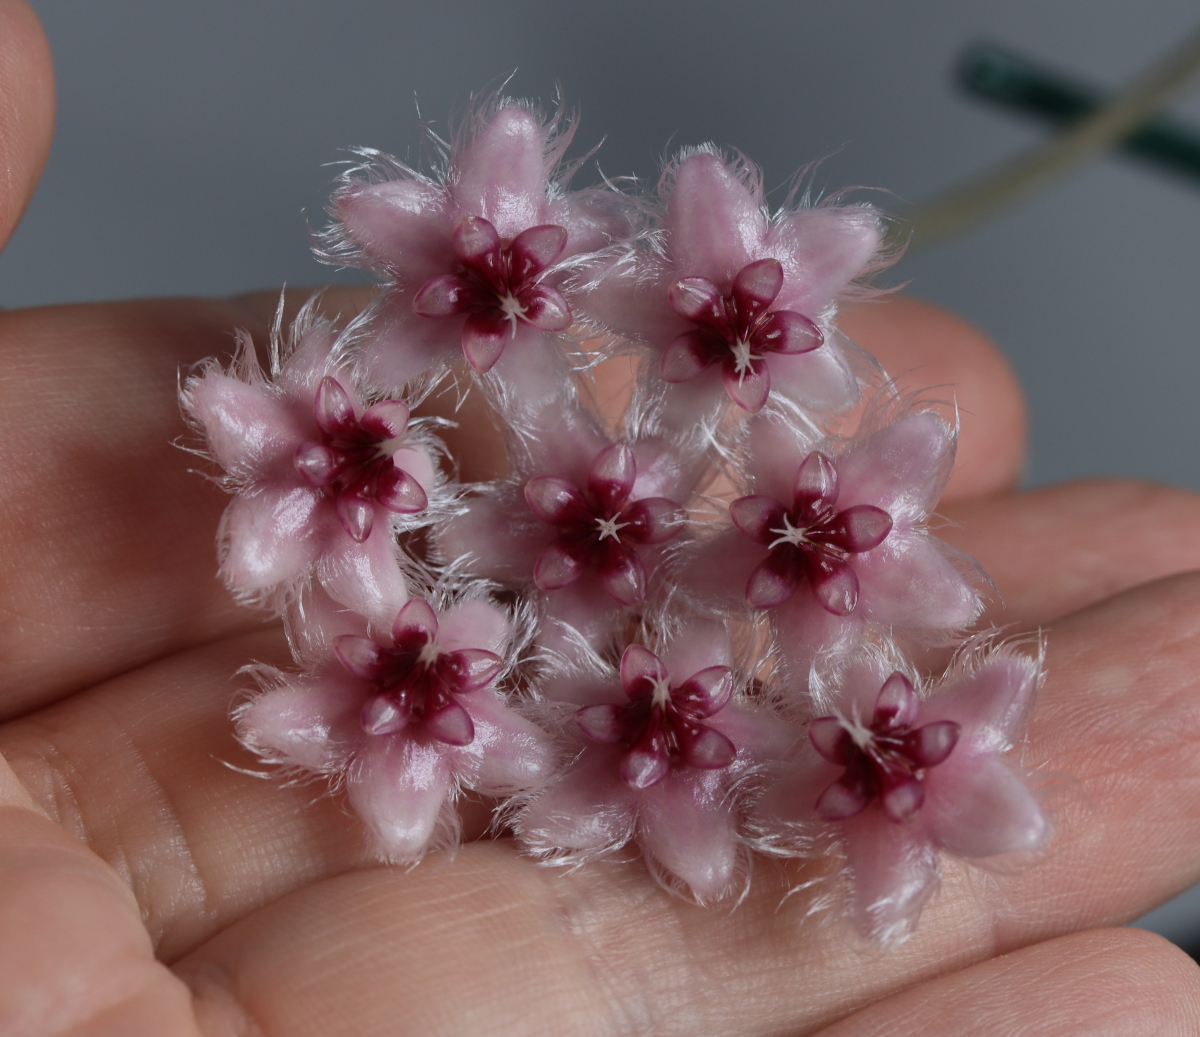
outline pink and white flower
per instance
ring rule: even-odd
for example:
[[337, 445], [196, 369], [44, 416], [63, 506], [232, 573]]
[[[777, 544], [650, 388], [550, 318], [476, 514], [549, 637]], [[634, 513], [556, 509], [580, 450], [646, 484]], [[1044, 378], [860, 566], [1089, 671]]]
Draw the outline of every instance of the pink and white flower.
[[345, 784], [351, 804], [369, 826], [384, 855], [395, 861], [417, 860], [436, 840], [452, 847], [459, 826], [452, 804], [459, 788], [502, 797], [535, 788], [552, 774], [556, 760], [549, 736], [509, 708], [495, 684], [505, 670], [510, 638], [509, 622], [499, 610], [479, 600], [464, 601], [438, 615], [426, 601], [414, 597], [396, 615], [389, 638], [346, 633], [336, 639], [333, 656], [299, 677], [264, 668], [257, 673], [264, 690], [238, 711], [239, 732], [244, 741], [267, 760], [325, 774]]
[[940, 877], [939, 853], [974, 860], [1038, 850], [1049, 836], [1049, 825], [1033, 793], [1005, 760], [1031, 705], [1039, 677], [1039, 661], [1005, 649], [985, 653], [977, 649], [939, 685], [920, 697], [909, 674], [891, 669], [895, 661], [876, 653], [849, 665], [832, 700], [835, 713], [809, 722], [808, 737], [758, 805], [758, 817], [769, 837], [798, 836], [805, 847], [818, 829], [836, 842], [847, 863], [846, 885], [851, 917], [862, 934], [883, 944], [906, 935]]
[[425, 522], [429, 495], [438, 484], [428, 442], [408, 428], [409, 410], [404, 400], [386, 400], [367, 406], [356, 385], [334, 326], [314, 316], [310, 303], [292, 326], [289, 342], [283, 343], [276, 328], [270, 373], [263, 372], [248, 336], [241, 337], [237, 356], [227, 369], [212, 361], [185, 382], [182, 392], [183, 408], [205, 435], [209, 453], [225, 469], [225, 484], [235, 495], [218, 531], [221, 573], [232, 590], [241, 597], [281, 605], [292, 599], [312, 575], [337, 603], [374, 619], [390, 617], [407, 597], [394, 527], [398, 521]]

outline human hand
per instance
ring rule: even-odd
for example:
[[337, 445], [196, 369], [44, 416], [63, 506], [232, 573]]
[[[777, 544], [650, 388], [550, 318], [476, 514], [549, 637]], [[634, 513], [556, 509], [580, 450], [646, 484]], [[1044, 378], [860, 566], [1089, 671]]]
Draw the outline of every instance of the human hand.
[[[1097, 928], [1127, 921], [1196, 880], [1200, 809], [1196, 810], [1200, 578], [1176, 574], [1200, 565], [1200, 502], [1183, 492], [1105, 480], [1022, 493], [1010, 489], [1020, 470], [1025, 427], [1019, 394], [1000, 356], [964, 324], [917, 302], [897, 300], [846, 315], [845, 330], [913, 385], [951, 385], [963, 417], [958, 468], [941, 511], [963, 525], [944, 537], [981, 559], [1006, 601], [985, 618], [1023, 628], [1048, 625], [1048, 676], [1030, 727], [1029, 757], [1074, 780], [1051, 812], [1058, 831], [1044, 864], [1012, 875], [987, 875], [952, 862], [913, 939], [885, 955], [868, 948], [846, 927], [806, 918], [808, 895], [783, 896], [821, 868], [760, 865], [749, 898], [737, 909], [700, 910], [663, 894], [636, 860], [556, 872], [519, 857], [507, 839], [471, 841], [452, 862], [434, 855], [413, 870], [376, 866], [357, 822], [315, 785], [284, 787], [232, 768], [258, 766], [234, 741], [227, 711], [247, 658], [288, 665], [280, 630], [232, 603], [216, 578], [211, 542], [225, 499], [170, 442], [183, 433], [174, 394], [179, 366], [228, 350], [238, 325], [264, 341], [274, 294], [229, 301], [169, 300], [0, 313], [0, 431], [9, 461], [0, 474], [0, 546], [7, 576], [0, 590], [0, 749], [10, 766], [0, 780], [0, 1033], [187, 1037], [421, 1034], [946, 1034], [1193, 1033], [1200, 1011], [1196, 966], [1162, 940], [1137, 930]], [[1, 134], [0, 229], [9, 231], [33, 186], [48, 139], [48, 64], [25, 6], [6, 0], [0, 7], [0, 89], [10, 101]], [[477, 453], [463, 459], [483, 474], [493, 459]], [[354, 295], [331, 296], [328, 305], [350, 311]]]

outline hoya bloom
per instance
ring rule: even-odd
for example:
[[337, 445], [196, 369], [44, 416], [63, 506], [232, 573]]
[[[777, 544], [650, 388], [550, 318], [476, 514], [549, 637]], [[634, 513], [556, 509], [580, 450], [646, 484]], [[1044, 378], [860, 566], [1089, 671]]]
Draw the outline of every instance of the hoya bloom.
[[641, 439], [628, 444], [613, 444], [586, 413], [575, 407], [555, 412], [553, 425], [537, 432], [523, 448], [515, 478], [484, 488], [436, 532], [442, 561], [459, 564], [472, 574], [494, 580], [514, 590], [537, 590], [542, 621], [539, 644], [559, 652], [576, 634], [599, 649], [626, 614], [663, 589], [657, 585], [665, 549], [682, 532], [684, 515], [681, 505], [693, 491], [704, 458], [688, 458], [660, 439]]
[[787, 724], [758, 714], [733, 700], [734, 682], [728, 639], [715, 624], [702, 623], [685, 630], [660, 657], [640, 645], [630, 645], [622, 656], [619, 673], [587, 677], [561, 677], [547, 682], [542, 693], [563, 705], [564, 739], [575, 744], [579, 755], [555, 782], [534, 798], [517, 819], [518, 836], [527, 849], [556, 861], [575, 861], [618, 849], [636, 840], [653, 874], [667, 887], [703, 901], [729, 895], [743, 878], [745, 849], [739, 830], [741, 818], [737, 786], [758, 763], [780, 754], [794, 733]]
[[413, 598], [396, 615], [390, 637], [380, 638], [348, 633], [336, 638], [332, 657], [304, 676], [289, 675], [270, 669], [258, 673], [265, 690], [239, 711], [239, 730], [243, 740], [266, 759], [325, 774], [345, 783], [351, 804], [370, 827], [385, 857], [398, 861], [416, 860], [440, 836], [451, 841], [459, 823], [451, 807], [458, 789], [472, 789], [487, 795], [508, 795], [535, 787], [552, 773], [554, 757], [548, 736], [510, 709], [494, 685], [505, 667], [510, 635], [507, 619], [497, 609], [479, 600], [465, 601], [438, 615], [425, 600]]
[[803, 407], [826, 412], [840, 411], [858, 397], [858, 386], [845, 355], [837, 345], [833, 320], [839, 298], [854, 290], [855, 282], [881, 267], [884, 232], [881, 216], [870, 206], [831, 203], [767, 213], [759, 172], [744, 162], [731, 165], [709, 147], [684, 156], [664, 177], [659, 192], [666, 199], [660, 238], [653, 248], [627, 255], [597, 272], [584, 306], [591, 317], [652, 348], [651, 377], [664, 399], [666, 422], [685, 434], [726, 398], [745, 412], [758, 412], [773, 393]]
[[386, 400], [367, 406], [358, 391], [334, 327], [314, 316], [309, 304], [294, 323], [288, 343], [283, 343], [276, 328], [270, 372], [263, 372], [248, 336], [241, 337], [237, 357], [227, 370], [212, 362], [186, 381], [181, 395], [185, 411], [204, 432], [211, 455], [225, 470], [227, 487], [236, 495], [219, 528], [221, 574], [235, 593], [252, 600], [287, 600], [313, 574], [335, 602], [375, 619], [390, 617], [407, 596], [392, 521], [399, 517], [423, 518], [436, 478], [427, 443], [408, 428], [409, 410], [402, 400]]
[[854, 646], [868, 623], [926, 641], [943, 638], [973, 622], [981, 608], [970, 562], [933, 537], [926, 526], [952, 468], [956, 433], [932, 412], [908, 412], [881, 426], [869, 415], [865, 431], [844, 443], [808, 439], [776, 415], [753, 419], [746, 440], [746, 473], [751, 493], [730, 503], [731, 528], [716, 533], [680, 562], [681, 579], [701, 600], [737, 602], [769, 616], [780, 654], [795, 680], [803, 677], [819, 651], [843, 652]]
[[572, 310], [562, 286], [574, 258], [601, 248], [628, 231], [628, 221], [619, 213], [618, 196], [610, 191], [569, 192], [559, 166], [575, 129], [545, 118], [514, 100], [500, 99], [473, 112], [446, 148], [444, 167], [434, 176], [426, 176], [387, 156], [363, 151], [368, 162], [348, 174], [333, 203], [337, 224], [326, 234], [322, 256], [331, 261], [369, 267], [386, 279], [389, 288], [378, 314], [375, 338], [367, 345], [366, 364], [373, 380], [397, 388], [462, 354], [478, 373], [495, 369], [506, 386], [533, 401], [539, 393], [557, 393], [566, 374], [554, 336], [572, 325]]
[[1050, 829], [1036, 798], [1004, 760], [1022, 726], [1038, 682], [1038, 661], [1003, 650], [981, 653], [954, 668], [944, 682], [921, 699], [907, 674], [889, 670], [893, 662], [878, 655], [851, 664], [833, 701], [835, 713], [809, 722], [809, 738], [758, 805], [763, 825], [777, 834], [789, 830], [809, 838], [818, 828], [837, 843], [845, 859], [850, 915], [862, 934], [883, 943], [906, 934], [939, 878], [941, 851], [972, 860], [1039, 849]]

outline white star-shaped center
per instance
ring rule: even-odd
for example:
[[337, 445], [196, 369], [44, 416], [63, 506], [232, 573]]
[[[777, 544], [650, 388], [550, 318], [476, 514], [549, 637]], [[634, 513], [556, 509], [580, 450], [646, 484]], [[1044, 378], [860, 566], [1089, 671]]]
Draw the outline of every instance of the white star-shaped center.
[[663, 711], [671, 703], [671, 694], [667, 675], [660, 671], [658, 675], [650, 678], [652, 686], [651, 701], [652, 707]]
[[597, 518], [596, 521], [599, 532], [599, 540], [602, 541], [611, 536], [618, 544], [621, 541], [617, 532], [631, 524], [628, 522], [619, 522], [619, 514], [610, 518]]
[[431, 639], [422, 647], [418, 655], [417, 663], [428, 670], [436, 661], [441, 653], [436, 640]]
[[792, 527], [789, 516], [784, 512], [784, 527], [768, 531], [777, 535], [776, 539], [768, 545], [769, 549], [785, 543], [797, 546], [809, 542], [806, 534], [808, 530], [804, 528]]
[[731, 345], [731, 349], [735, 363], [735, 372], [739, 378], [739, 382], [744, 379], [747, 373], [752, 373], [752, 362], [761, 358], [753, 354], [749, 341], [739, 339]]
[[499, 299], [499, 308], [503, 315], [503, 319], [510, 321], [512, 337], [515, 337], [517, 322], [525, 318], [527, 310], [510, 291], [503, 297]]

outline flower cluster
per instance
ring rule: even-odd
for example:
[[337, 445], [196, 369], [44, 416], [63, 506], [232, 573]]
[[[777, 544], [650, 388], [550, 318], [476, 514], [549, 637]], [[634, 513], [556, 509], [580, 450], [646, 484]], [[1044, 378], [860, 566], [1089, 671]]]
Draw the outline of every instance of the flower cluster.
[[[320, 318], [312, 302], [286, 332], [278, 320], [265, 371], [247, 337], [229, 366], [206, 363], [183, 384], [182, 403], [234, 497], [219, 530], [220, 570], [235, 595], [283, 615], [297, 660], [293, 671], [253, 667], [259, 686], [235, 711], [241, 739], [267, 761], [327, 777], [344, 790], [388, 860], [410, 862], [457, 841], [456, 799], [464, 789], [491, 797], [524, 850], [550, 863], [578, 863], [637, 844], [652, 875], [668, 890], [703, 903], [738, 894], [748, 880], [753, 853], [841, 855], [847, 912], [864, 934], [884, 943], [905, 934], [934, 886], [942, 852], [975, 859], [1039, 848], [1049, 827], [1011, 752], [1039, 680], [1039, 661], [976, 630], [983, 574], [932, 534], [929, 523], [953, 464], [956, 432], [931, 410], [898, 395], [881, 371], [837, 330], [839, 305], [868, 293], [867, 279], [892, 259], [886, 218], [871, 205], [840, 196], [768, 210], [757, 169], [708, 145], [678, 154], [653, 192], [633, 195], [612, 184], [574, 191], [564, 157], [574, 126], [523, 103], [496, 97], [477, 107], [448, 143], [432, 138], [441, 163], [423, 172], [371, 150], [341, 179], [317, 253], [326, 261], [371, 269], [383, 283], [375, 302], [345, 328]], [[509, 471], [486, 483], [461, 484], [420, 404], [448, 378], [469, 389], [498, 419]], [[592, 381], [595, 364], [618, 354], [634, 358], [637, 381], [623, 414], [599, 410]], [[962, 649], [944, 676], [919, 672], [914, 660], [956, 643]]]

